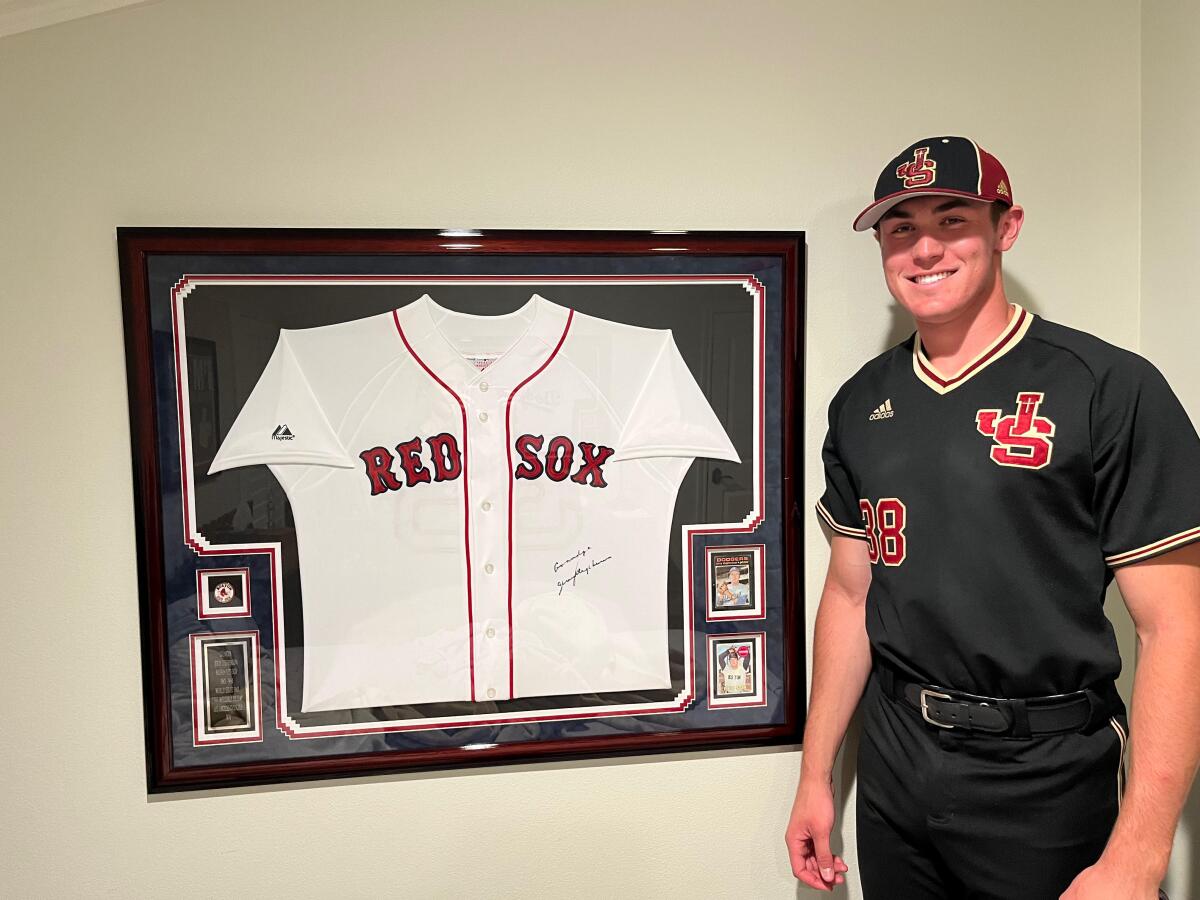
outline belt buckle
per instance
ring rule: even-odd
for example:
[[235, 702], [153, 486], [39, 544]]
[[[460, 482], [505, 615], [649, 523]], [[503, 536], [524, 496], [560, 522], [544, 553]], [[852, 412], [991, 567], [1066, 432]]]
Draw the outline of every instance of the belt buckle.
[[931, 697], [946, 700], [951, 700], [950, 695], [932, 690], [928, 688], [920, 688], [920, 707], [922, 716], [925, 721], [940, 728], [949, 729], [954, 729], [956, 726], [952, 724], [947, 724], [936, 721], [929, 716], [928, 699]]

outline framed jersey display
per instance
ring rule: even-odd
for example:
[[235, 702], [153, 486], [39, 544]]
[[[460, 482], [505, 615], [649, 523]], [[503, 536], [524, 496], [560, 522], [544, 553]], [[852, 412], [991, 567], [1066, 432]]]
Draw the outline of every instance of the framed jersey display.
[[151, 791], [507, 761], [797, 742], [802, 731], [804, 671], [797, 500], [803, 237], [801, 233], [465, 232], [119, 229], [138, 529], [149, 779]]

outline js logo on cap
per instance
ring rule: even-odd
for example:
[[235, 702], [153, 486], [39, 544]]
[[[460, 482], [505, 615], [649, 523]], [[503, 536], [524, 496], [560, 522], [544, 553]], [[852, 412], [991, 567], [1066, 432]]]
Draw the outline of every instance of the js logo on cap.
[[920, 147], [914, 151], [914, 160], [900, 165], [896, 171], [896, 177], [902, 179], [904, 188], [924, 187], [935, 182], [937, 163], [927, 157], [930, 147]]

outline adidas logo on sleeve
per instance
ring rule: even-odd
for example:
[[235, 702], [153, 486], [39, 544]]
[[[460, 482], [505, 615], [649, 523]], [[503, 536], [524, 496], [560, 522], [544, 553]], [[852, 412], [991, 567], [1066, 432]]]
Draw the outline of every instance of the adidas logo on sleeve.
[[890, 397], [881, 405], [875, 409], [869, 417], [869, 421], [884, 419], [893, 417], [894, 413]]

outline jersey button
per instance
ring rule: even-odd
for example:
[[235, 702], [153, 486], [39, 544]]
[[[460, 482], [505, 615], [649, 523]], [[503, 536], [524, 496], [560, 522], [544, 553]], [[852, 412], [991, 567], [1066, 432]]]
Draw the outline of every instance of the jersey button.
[[487, 392], [489, 388], [489, 384], [485, 381], [480, 383], [479, 388], [481, 392]]
[[486, 691], [488, 699], [492, 699], [496, 696], [496, 691], [494, 688], [490, 688]]
[[491, 639], [495, 637], [496, 633], [494, 627], [488, 627], [485, 633], [487, 638]]
[[488, 415], [486, 411], [482, 411], [478, 414], [478, 418], [480, 422], [488, 422]]
[[484, 568], [485, 572], [488, 574], [492, 574], [494, 571], [494, 565], [490, 563], [487, 563]]
[[492, 504], [486, 500], [481, 503], [481, 507], [483, 511], [490, 511]]

